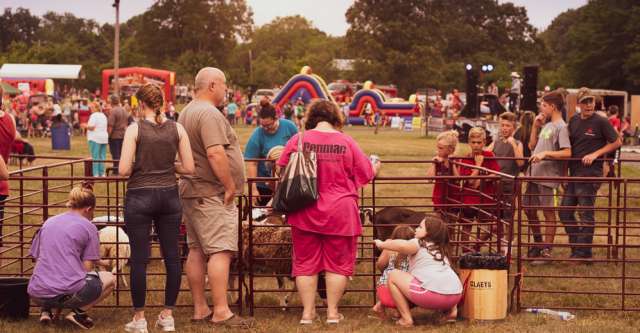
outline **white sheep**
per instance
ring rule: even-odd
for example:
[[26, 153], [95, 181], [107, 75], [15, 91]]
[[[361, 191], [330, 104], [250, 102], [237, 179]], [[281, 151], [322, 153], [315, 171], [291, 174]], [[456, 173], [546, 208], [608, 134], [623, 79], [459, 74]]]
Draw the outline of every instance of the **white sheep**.
[[[125, 277], [122, 273], [125, 266], [131, 254], [128, 236], [123, 229], [117, 226], [105, 226], [103, 227], [99, 227], [100, 253], [101, 258], [111, 258], [103, 260], [107, 262], [107, 267], [111, 268], [111, 272], [116, 276], [121, 275], [124, 286], [129, 287]], [[119, 218], [111, 216], [103, 216], [94, 218], [93, 223], [104, 223], [122, 221], [122, 218]]]

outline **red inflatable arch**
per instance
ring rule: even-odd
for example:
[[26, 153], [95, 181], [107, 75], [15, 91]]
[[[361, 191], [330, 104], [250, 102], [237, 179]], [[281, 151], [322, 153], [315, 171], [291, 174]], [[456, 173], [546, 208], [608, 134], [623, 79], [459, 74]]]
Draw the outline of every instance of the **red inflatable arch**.
[[[173, 92], [173, 88], [175, 84], [175, 72], [165, 70], [161, 70], [143, 67], [129, 67], [127, 68], [119, 68], [118, 73], [119, 77], [128, 76], [138, 74], [159, 80], [164, 82], [164, 91], [166, 102], [173, 101], [174, 97]], [[102, 71], [102, 84], [101, 95], [105, 101], [108, 97], [111, 80], [114, 74], [114, 69], [106, 69]]]

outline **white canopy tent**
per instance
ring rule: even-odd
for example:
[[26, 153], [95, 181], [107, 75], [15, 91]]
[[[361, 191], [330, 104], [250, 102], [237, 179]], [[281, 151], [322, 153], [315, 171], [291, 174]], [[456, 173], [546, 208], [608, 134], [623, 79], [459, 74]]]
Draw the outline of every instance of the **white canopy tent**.
[[80, 76], [82, 65], [62, 64], [11, 64], [5, 63], [0, 69], [0, 78], [25, 79], [78, 79]]

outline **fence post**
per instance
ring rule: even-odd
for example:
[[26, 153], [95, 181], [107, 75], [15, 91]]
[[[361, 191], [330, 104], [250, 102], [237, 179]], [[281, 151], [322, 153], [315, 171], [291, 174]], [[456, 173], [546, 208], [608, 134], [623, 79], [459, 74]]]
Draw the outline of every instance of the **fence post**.
[[[516, 293], [516, 305], [515, 309], [517, 313], [521, 311], [521, 290], [520, 285], [523, 278], [522, 261], [521, 262], [522, 254], [522, 247], [521, 243], [522, 237], [522, 209], [518, 208], [517, 216], [518, 236], [516, 241], [517, 247], [517, 270], [514, 281], [514, 290]], [[522, 181], [516, 176], [516, 188], [518, 207], [522, 202]]]
[[[376, 226], [375, 221], [376, 221], [375, 217], [376, 213], [376, 194], [375, 196], [376, 188], [376, 178], [375, 175], [371, 182], [372, 187], [371, 188], [372, 193], [371, 193], [372, 221], [373, 230], [372, 233], [375, 236], [372, 238], [376, 239], [378, 235], [376, 235]], [[372, 288], [373, 302], [375, 306], [376, 300], [376, 283], [377, 285], [376, 276], [376, 248], [375, 241], [372, 245], [372, 250], [371, 254], [372, 258]]]
[[[504, 230], [502, 222], [503, 213], [506, 209], [505, 210], [506, 203], [504, 202], [503, 183], [504, 179], [501, 177], [498, 179], [496, 191], [497, 192], [496, 199], [497, 208], [496, 221], [497, 226], [496, 227], [497, 238], [496, 241], [496, 251], [499, 255], [501, 252], [504, 235]], [[489, 229], [489, 234], [491, 234], [491, 229]], [[489, 242], [490, 245], [490, 239]]]
[[[609, 180], [608, 203], [607, 216], [607, 259], [611, 259], [613, 252], [614, 247], [612, 233], [612, 216], [614, 212], [612, 208], [613, 200], [614, 180]], [[596, 199], [595, 207], [597, 207], [597, 197]]]
[[[621, 186], [624, 186], [619, 179], [615, 182], [617, 183], [616, 188], [616, 198], [615, 221], [615, 226], [614, 228], [615, 232], [615, 236], [613, 242], [614, 243], [613, 250], [613, 257], [618, 260], [619, 256], [619, 243], [620, 229], [619, 231], [620, 225], [620, 212], [619, 210], [621, 206]], [[624, 185], [626, 188], [626, 183]], [[626, 197], [625, 200], [626, 203]], [[620, 174], [619, 175], [620, 178]]]
[[242, 216], [243, 208], [243, 200], [244, 196], [240, 195], [238, 198], [238, 230], [239, 228], [238, 237], [238, 258], [237, 262], [238, 278], [237, 276], [238, 284], [238, 304], [239, 308], [238, 310], [240, 315], [244, 314], [243, 313], [243, 290], [244, 280], [243, 253], [243, 245], [242, 224], [243, 220]]
[[19, 191], [20, 195], [19, 200], [20, 205], [19, 209], [20, 213], [19, 220], [19, 225], [20, 230], [19, 234], [20, 248], [20, 276], [24, 276], [25, 272], [24, 265], [25, 251], [24, 228], [24, 179], [22, 179], [25, 173], [20, 172], [19, 176], [21, 177], [19, 184]]
[[48, 207], [48, 193], [49, 195], [48, 188], [48, 168], [46, 165], [42, 170], [42, 174], [43, 178], [42, 181], [42, 185], [43, 203], [42, 201], [43, 209], [43, 217], [42, 222], [46, 221], [47, 220], [49, 216]]
[[[248, 204], [249, 208], [248, 221], [248, 258], [249, 290], [249, 299], [248, 303], [250, 316], [254, 316], [254, 283], [253, 260], [253, 216], [252, 212], [253, 208], [253, 200], [252, 191], [249, 191], [249, 195]], [[253, 184], [253, 180], [249, 180], [249, 188], [251, 189]], [[240, 255], [241, 259], [242, 261], [242, 255]]]
[[84, 176], [87, 177], [92, 177], [93, 175], [92, 170], [93, 164], [93, 160], [91, 159], [85, 159], [84, 162]]
[[622, 226], [623, 230], [622, 241], [622, 275], [621, 298], [621, 310], [625, 311], [626, 293], [626, 252], [627, 246], [626, 242], [627, 230], [627, 193], [628, 195], [627, 186], [628, 184], [627, 179], [624, 179], [624, 192], [623, 213], [623, 217]]

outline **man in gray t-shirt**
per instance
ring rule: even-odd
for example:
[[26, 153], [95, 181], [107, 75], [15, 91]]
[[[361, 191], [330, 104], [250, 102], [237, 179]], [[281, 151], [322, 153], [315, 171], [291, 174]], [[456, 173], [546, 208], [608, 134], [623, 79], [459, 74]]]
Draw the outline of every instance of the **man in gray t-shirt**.
[[[532, 151], [531, 162], [529, 169], [525, 175], [533, 177], [559, 177], [563, 175], [563, 162], [556, 159], [571, 157], [571, 146], [567, 126], [562, 117], [561, 111], [563, 103], [563, 98], [559, 93], [553, 92], [544, 96], [540, 108], [540, 113], [536, 118], [532, 128], [529, 146]], [[551, 247], [554, 241], [555, 235], [556, 214], [554, 208], [554, 190], [559, 186], [558, 182], [532, 180], [528, 183], [523, 202], [525, 206], [532, 206], [524, 211], [531, 226], [535, 243], [543, 243], [537, 212], [538, 207], [542, 208], [546, 226], [544, 244], [530, 248], [528, 256], [533, 257], [551, 258]], [[547, 261], [542, 261], [538, 263], [547, 263]], [[548, 119], [551, 120], [545, 124]]]
[[108, 116], [108, 125], [107, 129], [109, 136], [108, 141], [111, 155], [114, 161], [115, 174], [118, 174], [118, 160], [120, 159], [124, 136], [125, 131], [128, 126], [128, 113], [121, 107], [119, 97], [115, 95], [110, 96], [111, 110]]

